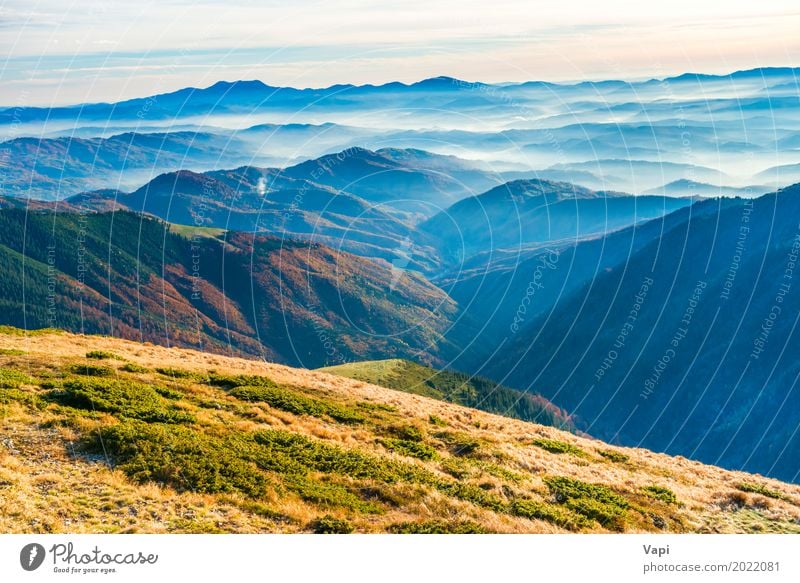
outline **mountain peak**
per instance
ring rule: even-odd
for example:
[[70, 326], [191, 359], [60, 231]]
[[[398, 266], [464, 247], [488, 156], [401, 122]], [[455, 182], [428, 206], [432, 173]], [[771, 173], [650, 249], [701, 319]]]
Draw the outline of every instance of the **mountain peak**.
[[214, 92], [219, 91], [227, 91], [232, 89], [249, 91], [271, 89], [273, 88], [259, 80], [243, 80], [227, 81], [221, 80], [206, 88], [206, 91]]
[[481, 198], [508, 198], [518, 201], [529, 198], [544, 197], [555, 200], [600, 198], [607, 195], [567, 182], [560, 182], [536, 178], [532, 179], [518, 179], [504, 183], [479, 196]]

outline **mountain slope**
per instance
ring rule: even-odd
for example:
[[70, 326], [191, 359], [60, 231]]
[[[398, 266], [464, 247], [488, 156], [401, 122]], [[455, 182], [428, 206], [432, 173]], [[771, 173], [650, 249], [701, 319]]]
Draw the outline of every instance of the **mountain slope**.
[[412, 272], [397, 272], [384, 262], [374, 262], [324, 246], [230, 232], [218, 239], [216, 234], [171, 226], [158, 220], [126, 212], [95, 214], [32, 212], [0, 210], [0, 255], [5, 269], [0, 291], [0, 315], [3, 323], [29, 328], [54, 327], [240, 354], [262, 355], [274, 360], [316, 367], [350, 360], [388, 356], [430, 358], [455, 309], [453, 302], [440, 290]]
[[367, 257], [377, 257], [392, 262], [402, 255], [409, 267], [426, 270], [438, 264], [434, 251], [424, 244], [424, 238], [417, 238], [420, 243], [412, 248], [407, 242], [411, 231], [409, 225], [356, 196], [305, 180], [286, 178], [279, 170], [243, 167], [235, 170], [210, 172], [202, 174], [186, 171], [162, 174], [130, 194], [114, 192], [86, 193], [68, 198], [69, 205], [103, 211], [111, 205], [136, 212], [144, 212], [173, 223], [269, 234], [283, 238], [299, 238], [320, 243]]
[[516, 180], [496, 187], [478, 196], [466, 198], [421, 224], [419, 229], [438, 240], [437, 244], [442, 254], [453, 262], [480, 253], [489, 254], [498, 249], [517, 249], [521, 247], [596, 236], [645, 220], [655, 218], [691, 204], [692, 200], [650, 196], [636, 196], [597, 192], [567, 183], [542, 180]]
[[800, 214], [800, 189], [795, 187], [753, 200], [704, 201], [676, 214], [684, 217], [652, 242], [634, 250], [616, 265], [607, 265], [582, 287], [560, 299], [552, 309], [527, 321], [484, 370], [494, 378], [518, 387], [533, 386], [547, 398], [577, 416], [579, 427], [601, 438], [622, 442], [796, 481], [800, 475], [798, 431], [800, 394], [796, 387], [800, 364], [791, 355], [799, 340], [796, 327], [800, 306], [795, 279], [795, 264], [800, 243], [797, 218]]
[[326, 374], [266, 363], [98, 337], [1, 329], [0, 334], [0, 408], [3, 415], [0, 467], [4, 495], [0, 500], [0, 529], [11, 533], [224, 532], [798, 532], [800, 487], [639, 450], [617, 448], [544, 427]]
[[469, 189], [445, 172], [417, 168], [400, 163], [388, 155], [353, 146], [341, 152], [305, 162], [284, 169], [282, 174], [291, 178], [307, 180], [349, 192], [363, 198], [373, 204], [383, 204], [387, 207], [429, 216], [459, 199], [470, 194]]
[[349, 363], [320, 369], [319, 371], [363, 381], [393, 389], [421, 395], [505, 416], [568, 430], [573, 428], [571, 421], [567, 415], [537, 394], [524, 393], [498, 384], [488, 379], [445, 370], [439, 370], [401, 359]]
[[48, 138], [19, 138], [0, 143], [0, 156], [15, 162], [4, 168], [4, 195], [49, 200], [62, 199], [84, 191], [110, 187], [124, 189], [138, 185], [164, 170], [190, 166], [203, 168], [221, 165], [236, 165], [252, 159], [242, 141], [230, 135], [225, 136], [206, 132], [175, 132], [154, 134], [128, 132], [107, 138], [84, 138], [70, 137]]

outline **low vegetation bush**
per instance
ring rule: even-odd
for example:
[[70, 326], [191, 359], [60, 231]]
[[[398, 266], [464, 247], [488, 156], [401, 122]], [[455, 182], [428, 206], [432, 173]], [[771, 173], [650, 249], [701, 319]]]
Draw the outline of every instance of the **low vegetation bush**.
[[227, 389], [231, 389], [242, 386], [256, 386], [277, 387], [278, 385], [268, 377], [259, 375], [228, 375], [210, 374], [207, 380], [208, 384]]
[[420, 442], [424, 440], [425, 436], [422, 429], [414, 425], [394, 425], [387, 428], [386, 432], [389, 434], [402, 440]]
[[652, 498], [669, 504], [673, 504], [677, 503], [677, 497], [675, 493], [668, 488], [656, 485], [652, 485], [641, 488], [644, 494]]
[[112, 359], [121, 360], [121, 358], [113, 352], [101, 350], [93, 350], [86, 353], [85, 357], [89, 359], [95, 359], [99, 360]]
[[383, 511], [383, 507], [373, 502], [366, 501], [342, 485], [331, 483], [325, 483], [305, 477], [298, 476], [285, 479], [286, 487], [304, 500], [313, 504], [324, 507], [336, 507], [341, 508], [362, 514], [376, 514]]
[[585, 455], [584, 451], [578, 447], [566, 442], [544, 438], [538, 438], [533, 440], [532, 444], [551, 453], [558, 454], [571, 454], [581, 457]]
[[31, 377], [12, 368], [0, 367], [0, 388], [18, 388], [23, 385], [28, 385], [34, 382]]
[[158, 367], [154, 370], [159, 374], [177, 379], [205, 379], [205, 375], [200, 374], [193, 371], [175, 368], [163, 367]]
[[598, 453], [601, 456], [613, 462], [618, 463], [623, 463], [628, 462], [630, 458], [626, 455], [622, 453], [612, 450], [599, 450]]
[[759, 494], [771, 498], [785, 500], [789, 498], [786, 495], [778, 491], [769, 488], [762, 484], [745, 482], [737, 484], [738, 489], [744, 492]]
[[104, 411], [122, 418], [138, 419], [143, 421], [167, 423], [179, 423], [192, 422], [194, 419], [192, 415], [175, 407], [175, 405], [162, 397], [152, 386], [130, 380], [94, 379], [71, 379], [63, 383], [63, 390], [52, 391], [51, 397], [68, 406], [93, 411]]
[[18, 349], [12, 349], [2, 348], [0, 351], [0, 355], [5, 356], [20, 356], [28, 354], [26, 351]]
[[576, 479], [554, 475], [543, 480], [554, 496], [557, 503], [562, 504], [574, 512], [597, 522], [602, 526], [611, 530], [623, 530], [630, 503], [625, 497], [615, 492], [605, 485], [587, 483]]
[[309, 525], [312, 531], [316, 534], [349, 534], [353, 532], [354, 528], [347, 520], [336, 518], [326, 514], [325, 516], [318, 518]]
[[514, 515], [530, 519], [535, 519], [542, 520], [566, 529], [573, 530], [578, 530], [588, 525], [588, 521], [582, 516], [569, 511], [569, 510], [551, 504], [529, 499], [517, 499], [512, 502], [509, 507], [509, 512]]
[[75, 364], [68, 369], [74, 374], [85, 376], [108, 377], [115, 375], [115, 371], [111, 366], [90, 364]]
[[260, 386], [238, 386], [230, 390], [230, 394], [240, 400], [251, 402], [263, 402], [271, 407], [299, 415], [307, 415], [317, 417], [327, 416], [341, 423], [355, 424], [365, 422], [365, 417], [354, 409], [324, 400], [308, 397], [299, 392], [281, 386], [264, 384]]
[[277, 430], [264, 430], [252, 433], [252, 441], [260, 447], [244, 447], [241, 452], [263, 469], [283, 473], [305, 474], [311, 471], [338, 474], [354, 478], [370, 478], [386, 482], [395, 482], [401, 479], [401, 474], [392, 462], [354, 450], [351, 450], [300, 435]]
[[433, 520], [435, 521], [413, 522], [406, 522], [394, 524], [388, 527], [388, 532], [396, 534], [485, 534], [490, 532], [482, 526], [473, 522], [467, 521], [449, 521]]
[[41, 410], [47, 407], [47, 402], [41, 399], [36, 393], [24, 391], [16, 388], [12, 388], [0, 387], [0, 404], [8, 405], [14, 402], [33, 408]]
[[477, 454], [481, 448], [481, 442], [467, 434], [459, 432], [440, 432], [434, 436], [440, 439], [449, 446], [453, 454], [457, 456], [469, 456]]
[[152, 482], [169, 485], [180, 491], [188, 491], [204, 493], [238, 492], [251, 497], [262, 497], [267, 489], [266, 477], [253, 464], [232, 453], [225, 439], [210, 436], [188, 427], [155, 423], [150, 424], [139, 421], [131, 421], [100, 429], [86, 444], [90, 450], [111, 455], [119, 468], [132, 479], [139, 482]]
[[414, 457], [423, 460], [432, 460], [437, 457], [437, 453], [436, 449], [422, 442], [402, 439], [384, 439], [379, 441], [386, 448], [406, 456]]
[[132, 362], [128, 362], [121, 366], [119, 370], [132, 373], [147, 373], [151, 371], [148, 368]]

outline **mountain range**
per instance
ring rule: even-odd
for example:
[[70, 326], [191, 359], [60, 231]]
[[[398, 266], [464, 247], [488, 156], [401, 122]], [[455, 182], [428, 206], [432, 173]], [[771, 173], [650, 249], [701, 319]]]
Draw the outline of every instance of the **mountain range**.
[[[793, 69], [770, 69], [715, 76], [692, 75], [638, 82], [482, 84], [441, 77], [416, 83], [301, 89], [271, 87], [259, 81], [224, 83], [119, 103], [45, 109], [17, 108], [0, 112], [9, 139], [0, 143], [0, 259], [5, 267], [0, 290], [0, 324], [31, 330], [47, 327], [318, 369], [349, 379], [533, 422], [541, 421], [613, 444], [645, 448], [794, 482], [800, 481], [798, 365], [793, 358], [800, 308], [795, 269], [800, 250], [798, 186], [790, 186], [800, 157], [800, 117]], [[378, 433], [376, 440], [400, 439]]]
[[285, 167], [357, 146], [372, 149], [418, 149], [474, 161], [478, 169], [504, 175], [502, 179], [473, 190], [473, 195], [513, 178], [536, 178], [570, 182], [597, 191], [617, 190], [639, 194], [681, 180], [721, 185], [723, 194], [756, 184], [752, 197], [796, 182], [800, 129], [800, 109], [796, 97], [796, 69], [766, 68], [714, 76], [689, 74], [665, 79], [589, 82], [562, 84], [537, 82], [486, 84], [441, 77], [413, 83], [297, 89], [255, 81], [220, 82], [206, 88], [191, 88], [114, 103], [83, 104], [50, 108], [12, 107], [0, 111], [0, 129], [4, 130], [0, 153], [4, 173], [3, 195], [56, 199], [99, 188], [133, 189], [163, 172], [185, 170], [200, 172], [243, 165]]

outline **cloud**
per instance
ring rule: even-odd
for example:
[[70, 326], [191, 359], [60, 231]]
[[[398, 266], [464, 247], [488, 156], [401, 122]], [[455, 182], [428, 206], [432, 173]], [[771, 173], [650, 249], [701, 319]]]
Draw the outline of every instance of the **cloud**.
[[788, 64], [797, 53], [800, 15], [794, 2], [778, 0], [764, 4], [741, 0], [674, 0], [669, 3], [645, 3], [620, 0], [534, 3], [524, 0], [497, 0], [490, 5], [478, 0], [411, 0], [401, 3], [380, 3], [357, 0], [299, 0], [293, 3], [208, 0], [154, 2], [93, 1], [72, 5], [54, 0], [40, 0], [32, 12], [27, 2], [9, 0], [0, 14], [0, 43], [9, 48], [0, 86], [0, 102], [8, 103], [14, 96], [8, 84], [32, 77], [54, 79], [48, 93], [38, 89], [30, 99], [63, 103], [80, 99], [87, 88], [82, 75], [95, 75], [96, 101], [145, 94], [155, 68], [168, 67], [161, 82], [168, 87], [213, 83], [224, 74], [263, 79], [269, 83], [318, 86], [341, 82], [411, 81], [440, 74], [490, 81], [648, 76], [692, 70], [720, 71], [760, 64]]

